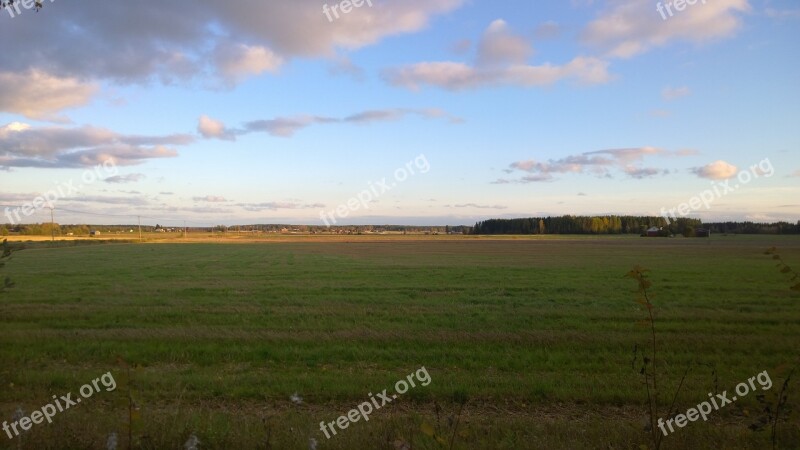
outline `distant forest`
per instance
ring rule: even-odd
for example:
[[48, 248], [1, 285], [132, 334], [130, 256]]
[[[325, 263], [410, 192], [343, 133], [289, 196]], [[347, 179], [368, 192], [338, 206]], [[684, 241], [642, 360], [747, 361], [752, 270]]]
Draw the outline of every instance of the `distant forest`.
[[557, 217], [548, 217], [512, 219], [492, 219], [476, 223], [472, 230], [472, 234], [484, 235], [503, 234], [642, 234], [652, 227], [662, 228], [669, 234], [693, 235], [696, 230], [702, 228], [721, 234], [800, 234], [800, 220], [795, 224], [784, 222], [771, 223], [737, 222], [703, 223], [700, 219], [680, 218], [668, 222], [664, 217], [648, 216], [559, 216]]
[[[305, 233], [354, 234], [399, 233], [500, 235], [549, 234], [642, 234], [652, 227], [663, 228], [661, 235], [693, 235], [700, 229], [710, 230], [712, 234], [800, 234], [800, 220], [795, 224], [784, 222], [771, 223], [737, 222], [703, 223], [698, 219], [680, 218], [669, 223], [664, 217], [648, 216], [560, 216], [552, 217], [510, 219], [491, 219], [476, 223], [474, 227], [466, 226], [414, 226], [392, 225], [355, 225], [326, 227], [317, 225], [289, 225], [271, 224], [203, 227], [187, 226], [188, 233]], [[138, 237], [138, 225], [64, 225], [45, 223], [12, 225], [0, 223], [0, 237], [9, 235], [88, 236], [91, 229], [105, 234], [127, 234]], [[158, 225], [141, 225], [142, 232], [183, 233], [183, 226], [165, 227]]]

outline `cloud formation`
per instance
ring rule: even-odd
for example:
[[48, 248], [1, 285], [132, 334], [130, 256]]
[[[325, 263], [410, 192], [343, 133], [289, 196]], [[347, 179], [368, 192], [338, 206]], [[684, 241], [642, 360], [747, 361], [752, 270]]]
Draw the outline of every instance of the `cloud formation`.
[[549, 63], [538, 65], [531, 65], [526, 62], [534, 52], [531, 44], [524, 38], [512, 32], [504, 20], [495, 20], [489, 26], [480, 40], [475, 62], [471, 64], [451, 61], [437, 62], [425, 62], [388, 69], [383, 72], [383, 78], [391, 84], [409, 89], [416, 90], [424, 86], [431, 86], [453, 91], [508, 85], [526, 87], [548, 86], [567, 79], [584, 84], [602, 84], [611, 81], [612, 77], [608, 71], [608, 62], [592, 57], [577, 56], [563, 65], [556, 65]]
[[15, 122], [0, 127], [0, 168], [22, 167], [63, 168], [89, 167], [109, 161], [119, 166], [138, 165], [150, 159], [175, 157], [179, 153], [171, 146], [182, 146], [194, 142], [193, 136], [179, 134], [158, 136], [126, 135], [102, 128], [87, 126], [74, 128], [58, 127], [33, 127], [27, 124]]
[[220, 196], [207, 195], [209, 196], [201, 197], [193, 197], [193, 200], [198, 202], [217, 203], [223, 203], [229, 201], [225, 198]]
[[244, 124], [240, 129], [229, 129], [223, 122], [204, 115], [199, 118], [198, 131], [206, 139], [234, 140], [239, 136], [260, 132], [263, 132], [276, 137], [290, 137], [299, 131], [312, 125], [333, 124], [367, 124], [375, 122], [395, 121], [410, 116], [416, 116], [429, 119], [443, 118], [453, 123], [461, 123], [463, 120], [437, 108], [422, 109], [395, 108], [391, 109], [369, 110], [340, 118], [310, 115], [295, 116], [251, 121]]
[[293, 210], [304, 209], [316, 209], [323, 208], [326, 206], [320, 203], [310, 204], [305, 204], [298, 202], [262, 202], [260, 203], [241, 203], [236, 205], [248, 211], [254, 212], [265, 211], [275, 211], [283, 209]]
[[737, 167], [722, 160], [718, 160], [703, 167], [697, 167], [690, 169], [691, 172], [702, 178], [717, 180], [727, 179], [735, 176], [738, 171]]
[[670, 173], [668, 169], [641, 166], [639, 163], [647, 157], [654, 156], [675, 156], [679, 157], [695, 154], [691, 151], [669, 151], [652, 147], [640, 147], [636, 148], [612, 149], [589, 152], [546, 161], [527, 160], [514, 162], [504, 172], [509, 173], [522, 172], [526, 175], [514, 180], [502, 179], [495, 180], [495, 184], [544, 182], [556, 180], [556, 175], [571, 174], [588, 174], [600, 177], [612, 177], [612, 169], [620, 171], [633, 178], [642, 179]]
[[262, 46], [253, 46], [242, 44], [220, 44], [216, 50], [214, 56], [217, 69], [222, 78], [230, 85], [236, 84], [249, 77], [259, 75], [266, 72], [276, 73], [284, 63], [284, 59], [267, 48]]
[[686, 7], [683, 11], [673, 11], [674, 15], [664, 20], [657, 10], [655, 2], [648, 0], [626, 0], [624, 1], [610, 1], [608, 7], [583, 30], [582, 39], [585, 43], [604, 52], [607, 57], [629, 58], [677, 41], [700, 43], [731, 36], [741, 28], [742, 22], [738, 14], [749, 12], [751, 8], [747, 0], [715, 0]]
[[[214, 0], [197, 0], [188, 5], [182, 2], [164, 2], [132, 4], [99, 0], [84, 0], [78, 5], [67, 2], [53, 2], [37, 14], [27, 14], [5, 21], [0, 31], [0, 42], [14, 42], [14, 51], [0, 53], [0, 66], [10, 74], [32, 71], [57, 79], [108, 80], [123, 84], [158, 81], [168, 83], [213, 77], [234, 83], [247, 77], [276, 71], [290, 60], [299, 57], [329, 57], [339, 49], [350, 50], [372, 45], [387, 37], [420, 31], [433, 16], [449, 12], [461, 6], [464, 0], [406, 0], [402, 2], [387, 2], [379, 8], [366, 8], [330, 24], [317, 0], [286, 0], [221, 2]], [[0, 98], [11, 93], [9, 85], [0, 82]]]
[[139, 173], [132, 173], [134, 174], [122, 175], [118, 175], [106, 178], [107, 179], [102, 180], [107, 183], [122, 184], [132, 183], [140, 181], [147, 177], [143, 174]]
[[202, 137], [209, 139], [214, 138], [224, 140], [235, 140], [236, 136], [227, 130], [223, 122], [204, 115], [199, 118], [198, 128], [197, 128]]
[[22, 115], [30, 119], [57, 121], [67, 121], [57, 114], [60, 110], [87, 105], [99, 88], [93, 83], [84, 83], [75, 78], [68, 77], [64, 78], [53, 76], [39, 70], [30, 70], [26, 72], [0, 72], [0, 112]]

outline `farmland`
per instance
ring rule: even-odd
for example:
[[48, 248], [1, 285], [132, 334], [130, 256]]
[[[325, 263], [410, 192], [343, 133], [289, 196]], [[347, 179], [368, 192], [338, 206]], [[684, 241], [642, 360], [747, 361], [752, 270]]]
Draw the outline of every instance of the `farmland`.
[[[800, 240], [793, 237], [716, 236], [708, 239], [647, 239], [635, 237], [390, 237], [284, 237], [275, 242], [199, 239], [182, 242], [118, 243], [50, 248], [39, 242], [13, 254], [4, 271], [17, 285], [0, 296], [0, 420], [10, 420], [18, 407], [27, 413], [105, 373], [112, 372], [118, 388], [100, 393], [12, 440], [0, 434], [0, 448], [104, 448], [109, 433], [117, 433], [121, 448], [127, 448], [129, 431], [134, 448], [180, 448], [194, 434], [205, 448], [309, 448], [309, 439], [317, 440], [319, 449], [402, 448], [466, 448], [637, 448], [648, 445], [646, 395], [632, 350], [649, 346], [649, 328], [641, 323], [646, 314], [635, 302], [637, 285], [624, 275], [635, 265], [648, 268], [659, 348], [657, 368], [664, 373], [662, 395], [671, 398], [685, 370], [689, 368], [676, 404], [683, 411], [707, 399], [707, 392], [728, 390], [757, 373], [768, 371], [774, 384], [765, 397], [773, 400], [791, 369], [799, 365], [800, 297], [764, 250], [776, 245], [787, 264], [800, 267]], [[749, 430], [763, 408], [754, 393], [666, 437], [661, 448], [769, 448], [771, 432]], [[406, 394], [327, 440], [319, 425], [333, 420], [422, 367], [426, 367], [432, 382], [411, 388]], [[777, 428], [780, 448], [800, 447], [797, 412]], [[798, 410], [800, 373], [794, 372], [787, 406]]]

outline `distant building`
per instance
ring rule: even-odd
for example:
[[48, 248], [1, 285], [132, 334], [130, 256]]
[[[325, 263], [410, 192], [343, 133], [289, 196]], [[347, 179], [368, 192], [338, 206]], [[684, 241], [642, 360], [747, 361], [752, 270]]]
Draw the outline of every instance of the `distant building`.
[[658, 227], [650, 227], [646, 232], [646, 236], [649, 237], [658, 237], [662, 235], [662, 228]]
[[100, 232], [95, 230], [91, 230], [89, 234], [93, 237], [96, 236], [100, 236], [101, 233]]

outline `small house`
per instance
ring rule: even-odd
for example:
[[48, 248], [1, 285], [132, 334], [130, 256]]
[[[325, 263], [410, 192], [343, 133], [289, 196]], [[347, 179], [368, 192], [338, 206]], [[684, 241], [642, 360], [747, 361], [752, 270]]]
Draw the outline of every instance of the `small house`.
[[650, 227], [646, 232], [646, 236], [649, 237], [658, 237], [662, 235], [662, 228], [658, 227]]

